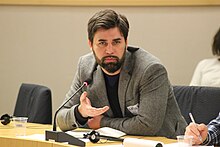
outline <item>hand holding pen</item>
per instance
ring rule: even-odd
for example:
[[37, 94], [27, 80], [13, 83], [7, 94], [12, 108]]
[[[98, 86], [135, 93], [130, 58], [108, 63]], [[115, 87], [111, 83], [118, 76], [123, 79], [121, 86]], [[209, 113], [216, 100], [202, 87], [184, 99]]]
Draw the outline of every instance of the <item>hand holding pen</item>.
[[[192, 113], [189, 113], [189, 115], [193, 124], [194, 124], [198, 131], [200, 132], [198, 129], [197, 125], [193, 117]], [[201, 135], [200, 133], [198, 137], [201, 142], [203, 142]]]

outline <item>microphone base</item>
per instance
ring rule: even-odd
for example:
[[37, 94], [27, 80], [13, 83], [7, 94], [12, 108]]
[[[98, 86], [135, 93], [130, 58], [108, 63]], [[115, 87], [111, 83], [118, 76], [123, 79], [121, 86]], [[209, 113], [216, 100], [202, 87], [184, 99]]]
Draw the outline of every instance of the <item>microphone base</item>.
[[46, 130], [45, 133], [45, 138], [47, 141], [50, 140], [54, 140], [56, 142], [68, 142], [68, 144], [79, 146], [80, 146], [84, 147], [86, 144], [86, 143], [80, 140], [79, 139], [72, 136], [64, 132], [60, 131], [50, 131]]

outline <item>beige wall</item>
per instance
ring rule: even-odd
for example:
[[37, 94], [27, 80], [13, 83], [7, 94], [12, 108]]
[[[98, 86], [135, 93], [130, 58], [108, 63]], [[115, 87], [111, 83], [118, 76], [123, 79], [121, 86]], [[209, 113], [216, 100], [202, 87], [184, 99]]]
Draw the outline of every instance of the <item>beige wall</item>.
[[[104, 7], [68, 7], [26, 6], [0, 6], [0, 99], [0, 115], [4, 113], [12, 114], [19, 88], [22, 82], [41, 84], [48, 86], [52, 90], [53, 98], [53, 110], [54, 112], [61, 103], [65, 95], [68, 90], [74, 75], [78, 58], [82, 55], [90, 51], [87, 44], [87, 37], [86, 28], [87, 22], [93, 13]], [[220, 7], [214, 7], [114, 7], [114, 9], [119, 11], [128, 17], [131, 26], [129, 40], [129, 44], [139, 46], [144, 48], [161, 59], [161, 60], [167, 68], [172, 84], [188, 85], [192, 76], [195, 67], [199, 60], [205, 58], [212, 57], [211, 48], [212, 37], [220, 26]]]

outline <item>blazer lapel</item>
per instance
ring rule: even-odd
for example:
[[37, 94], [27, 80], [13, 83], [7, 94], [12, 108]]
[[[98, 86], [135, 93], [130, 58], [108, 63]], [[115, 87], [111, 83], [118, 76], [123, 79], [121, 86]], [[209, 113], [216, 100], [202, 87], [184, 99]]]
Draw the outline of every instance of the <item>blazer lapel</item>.
[[125, 104], [126, 98], [126, 93], [127, 89], [130, 79], [130, 75], [124, 72], [123, 71], [120, 75], [120, 80], [119, 84], [118, 93], [119, 101], [121, 109], [123, 116], [125, 115], [125, 106], [126, 108]]
[[[106, 89], [104, 77], [101, 69], [100, 66], [97, 66], [97, 70], [95, 71], [93, 79], [94, 81], [94, 91], [95, 91], [97, 96], [100, 96], [96, 98], [98, 102], [95, 103], [99, 103], [102, 107], [105, 106], [109, 106], [110, 108], [110, 105], [108, 101]], [[113, 116], [113, 113], [111, 109], [110, 109], [105, 113], [108, 114], [106, 115]]]
[[131, 74], [133, 67], [132, 55], [130, 52], [126, 52], [126, 59], [122, 68], [120, 75], [119, 84], [118, 93], [119, 101], [123, 116], [125, 116], [125, 108], [126, 106], [125, 107], [126, 96], [126, 92], [128, 88], [128, 84], [129, 84], [131, 78]]

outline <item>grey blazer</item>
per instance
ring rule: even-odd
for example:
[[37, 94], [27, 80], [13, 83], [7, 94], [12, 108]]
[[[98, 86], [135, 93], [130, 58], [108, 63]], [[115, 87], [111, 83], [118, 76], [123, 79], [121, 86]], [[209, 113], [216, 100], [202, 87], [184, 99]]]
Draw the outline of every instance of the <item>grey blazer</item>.
[[[143, 49], [132, 47], [128, 47], [126, 51], [126, 58], [120, 73], [118, 93], [120, 106], [124, 118], [114, 118], [112, 110], [110, 108], [105, 114], [101, 121], [101, 127], [105, 127], [105, 126], [117, 129], [131, 135], [163, 136], [170, 138], [176, 138], [177, 135], [184, 134], [185, 128], [187, 126], [186, 122], [182, 116], [174, 95], [172, 87], [169, 81], [167, 72], [165, 68], [158, 59]], [[85, 89], [88, 93], [88, 98], [90, 99], [92, 106], [97, 107], [109, 106], [109, 104], [106, 91], [105, 82], [101, 68], [98, 66], [92, 53], [86, 55], [81, 57], [78, 64], [77, 71], [69, 91], [66, 96], [66, 99], [80, 87], [85, 80], [92, 79], [92, 83]], [[61, 130], [70, 130], [79, 127], [86, 127], [84, 126], [80, 126], [76, 119], [75, 120], [74, 111], [75, 107], [79, 104], [79, 97], [83, 91], [81, 91], [69, 102], [65, 106], [57, 115], [57, 122]]]

